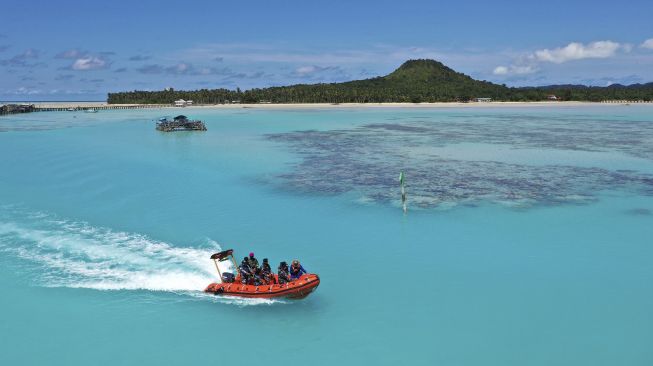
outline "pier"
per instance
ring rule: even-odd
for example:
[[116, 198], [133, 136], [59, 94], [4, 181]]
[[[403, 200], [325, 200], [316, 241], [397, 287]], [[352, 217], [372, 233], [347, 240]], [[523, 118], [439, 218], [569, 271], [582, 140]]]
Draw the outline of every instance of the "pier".
[[174, 106], [167, 104], [126, 104], [114, 105], [102, 103], [92, 103], [82, 104], [72, 103], [10, 103], [4, 104], [0, 103], [0, 115], [35, 112], [52, 112], [67, 111], [69, 112], [95, 110], [93, 111], [112, 110], [141, 109], [150, 109], [169, 108]]
[[168, 104], [145, 104], [123, 105], [108, 105], [104, 104], [100, 105], [91, 105], [67, 105], [63, 106], [53, 105], [34, 105], [34, 111], [37, 112], [66, 111], [74, 111], [97, 110], [99, 111], [104, 110], [113, 110], [136, 109], [144, 109], [165, 108], [172, 106]]
[[641, 100], [603, 100], [605, 101], [601, 101], [601, 103], [624, 104], [636, 104], [649, 103], [653, 103], [653, 101]]

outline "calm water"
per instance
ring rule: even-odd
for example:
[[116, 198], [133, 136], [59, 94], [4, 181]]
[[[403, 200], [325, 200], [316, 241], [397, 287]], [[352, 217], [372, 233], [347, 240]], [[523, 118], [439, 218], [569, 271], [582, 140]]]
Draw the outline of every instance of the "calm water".
[[[274, 110], [244, 109], [216, 111], [186, 108], [183, 113], [207, 121], [207, 133], [158, 133], [151, 120], [176, 110], [38, 113], [0, 118], [0, 364], [120, 365], [207, 364], [244, 361], [273, 364], [295, 361], [313, 365], [395, 364], [408, 361], [420, 365], [652, 365], [653, 357], [653, 106], [599, 106], [548, 108]], [[319, 273], [323, 284], [304, 301], [262, 301], [216, 298], [200, 292], [216, 275], [208, 256], [219, 249], [234, 248], [241, 257], [251, 250], [274, 263], [298, 257], [309, 271]], [[407, 172], [409, 213], [404, 216], [399, 208], [397, 179], [400, 169]]]

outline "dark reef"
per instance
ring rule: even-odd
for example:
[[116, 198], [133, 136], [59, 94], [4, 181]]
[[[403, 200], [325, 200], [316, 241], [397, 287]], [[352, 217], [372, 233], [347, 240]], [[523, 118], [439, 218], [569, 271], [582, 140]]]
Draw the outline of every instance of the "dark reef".
[[353, 191], [359, 192], [368, 200], [385, 203], [398, 200], [397, 174], [401, 171], [406, 172], [410, 202], [413, 206], [428, 207], [485, 201], [519, 206], [541, 204], [580, 203], [594, 201], [599, 191], [619, 189], [653, 196], [653, 176], [632, 170], [612, 170], [595, 167], [567, 165], [532, 165], [484, 160], [480, 161], [447, 158], [432, 152], [429, 148], [461, 143], [475, 143], [507, 145], [517, 149], [550, 149], [595, 152], [617, 152], [653, 161], [653, 123], [607, 119], [601, 120], [584, 116], [542, 117], [530, 115], [511, 114], [507, 115], [465, 115], [449, 116], [444, 120], [430, 120], [426, 117], [408, 118], [387, 123], [373, 123], [350, 129], [325, 131], [308, 130], [266, 135], [269, 140], [283, 143], [302, 158], [290, 171], [279, 176], [285, 186], [293, 189], [312, 193], [337, 194]]

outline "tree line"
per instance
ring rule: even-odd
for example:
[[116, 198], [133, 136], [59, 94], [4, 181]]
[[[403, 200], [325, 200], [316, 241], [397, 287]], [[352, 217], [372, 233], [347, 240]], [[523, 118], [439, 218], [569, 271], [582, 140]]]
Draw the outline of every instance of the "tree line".
[[246, 103], [366, 103], [401, 102], [405, 103], [470, 101], [476, 98], [491, 98], [496, 101], [537, 101], [546, 100], [553, 94], [560, 100], [573, 101], [593, 101], [616, 100], [653, 101], [653, 83], [628, 85], [613, 85], [605, 87], [594, 87], [579, 85], [563, 85], [539, 87], [511, 87], [478, 80], [457, 72], [434, 60], [409, 60], [392, 73], [382, 77], [338, 83], [306, 84], [245, 90], [215, 89], [203, 89], [192, 91], [177, 91], [173, 90], [155, 91], [135, 91], [108, 93], [108, 104], [169, 104], [179, 99], [192, 100], [197, 104]]

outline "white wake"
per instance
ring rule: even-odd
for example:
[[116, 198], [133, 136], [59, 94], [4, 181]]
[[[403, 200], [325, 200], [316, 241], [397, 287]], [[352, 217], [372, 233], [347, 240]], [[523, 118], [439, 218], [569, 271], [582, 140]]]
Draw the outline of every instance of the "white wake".
[[[87, 288], [101, 290], [137, 290], [183, 292], [197, 298], [211, 298], [201, 292], [208, 284], [217, 280], [218, 276], [213, 262], [208, 258], [211, 254], [222, 249], [217, 243], [208, 239], [203, 249], [179, 247], [138, 234], [91, 226], [86, 223], [57, 219], [44, 214], [21, 214], [18, 220], [11, 220], [5, 212], [0, 217], [0, 251], [16, 256], [35, 266], [36, 281], [39, 285], [53, 287]], [[272, 303], [268, 301], [228, 300], [223, 301], [243, 305], [259, 303]], [[220, 266], [221, 271], [233, 271], [228, 262], [222, 262]]]

